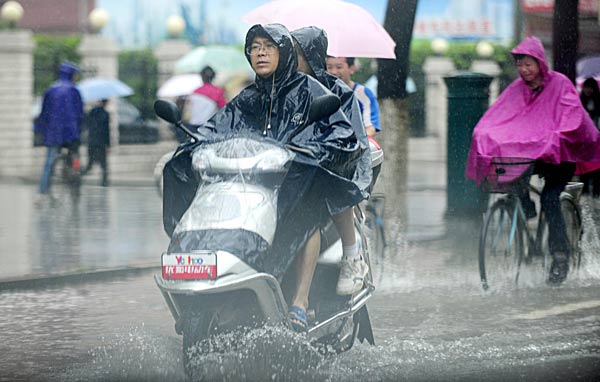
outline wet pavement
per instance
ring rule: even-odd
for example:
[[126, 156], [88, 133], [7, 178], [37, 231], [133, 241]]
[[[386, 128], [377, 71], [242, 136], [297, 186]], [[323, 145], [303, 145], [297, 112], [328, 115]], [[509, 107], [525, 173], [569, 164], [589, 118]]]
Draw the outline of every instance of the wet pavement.
[[101, 187], [84, 185], [81, 190], [82, 194], [78, 203], [74, 204], [69, 193], [61, 184], [54, 187], [55, 201], [43, 200], [39, 204], [35, 184], [1, 183], [0, 188], [0, 209], [2, 213], [0, 219], [0, 281], [19, 280], [82, 273], [103, 270], [156, 265], [160, 254], [167, 246], [167, 237], [162, 228], [162, 212], [160, 198], [153, 187]]

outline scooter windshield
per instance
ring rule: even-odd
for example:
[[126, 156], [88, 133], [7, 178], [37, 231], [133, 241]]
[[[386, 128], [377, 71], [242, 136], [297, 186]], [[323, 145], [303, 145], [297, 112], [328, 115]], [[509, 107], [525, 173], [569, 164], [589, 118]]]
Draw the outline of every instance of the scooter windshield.
[[258, 140], [254, 138], [246, 137], [235, 137], [200, 146], [194, 153], [192, 157], [192, 167], [201, 173], [224, 174], [239, 174], [252, 175], [266, 173], [285, 173], [294, 157], [293, 152], [269, 140]]
[[249, 137], [233, 137], [202, 144], [196, 149], [192, 155], [192, 166], [199, 174], [202, 181], [192, 202], [175, 229], [174, 235], [186, 248], [200, 249], [208, 241], [207, 237], [225, 235], [230, 238], [235, 235], [243, 235], [245, 243], [257, 241], [270, 245], [274, 239], [277, 217], [277, 201], [279, 188], [294, 158], [294, 153], [274, 141]]

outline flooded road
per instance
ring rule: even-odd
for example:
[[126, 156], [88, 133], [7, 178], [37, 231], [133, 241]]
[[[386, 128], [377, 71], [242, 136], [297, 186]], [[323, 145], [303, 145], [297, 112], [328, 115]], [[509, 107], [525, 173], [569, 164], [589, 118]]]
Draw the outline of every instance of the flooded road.
[[[347, 353], [324, 357], [308, 347], [303, 339], [281, 330], [256, 331], [236, 338], [244, 348], [229, 359], [199, 358], [200, 376], [208, 380], [295, 381], [401, 381], [494, 381], [515, 380], [530, 381], [597, 380], [600, 376], [600, 246], [597, 224], [599, 209], [590, 204], [584, 207], [584, 264], [560, 287], [547, 287], [544, 275], [533, 269], [521, 279], [519, 286], [490, 293], [482, 291], [477, 266], [478, 221], [452, 220], [445, 226], [433, 225], [428, 232], [411, 231], [389, 240], [390, 247], [383, 258], [371, 259], [377, 291], [368, 305], [377, 345], [357, 344]], [[0, 381], [184, 381], [182, 361], [182, 338], [175, 333], [173, 320], [153, 278], [154, 269], [127, 276], [113, 277], [34, 289], [0, 290]], [[32, 205], [33, 193], [26, 188], [0, 187], [0, 196], [22, 198], [26, 209], [4, 210], [0, 233], [4, 246], [0, 275], [4, 277], [22, 273], [43, 274], [46, 269], [56, 272], [158, 262], [160, 252], [166, 248], [166, 238], [161, 227], [160, 202], [153, 188], [114, 188], [86, 187], [77, 210], [67, 208], [69, 202], [62, 200], [62, 208]], [[441, 193], [435, 190], [420, 194], [420, 204], [408, 203], [408, 212], [427, 224], [427, 207], [439, 202]], [[15, 259], [9, 253], [24, 253]]]
[[[444, 240], [405, 245], [405, 251], [390, 254], [376, 271], [377, 291], [369, 306], [377, 346], [358, 344], [351, 351], [336, 356], [324, 357], [307, 349], [302, 340], [280, 331], [256, 333], [240, 340], [248, 349], [235, 355], [234, 364], [209, 358], [198, 360], [211, 380], [290, 380], [339, 381], [454, 380], [459, 381], [540, 380], [594, 380], [600, 369], [600, 286], [597, 264], [588, 264], [588, 272], [575, 273], [563, 287], [553, 288], [543, 283], [495, 293], [483, 293], [479, 285], [476, 264], [452, 253], [453, 241]], [[98, 282], [32, 291], [13, 291], [0, 294], [0, 309], [3, 318], [0, 322], [0, 380], [47, 381], [184, 380], [181, 352], [182, 339], [175, 334], [172, 318], [149, 272], [138, 275]]]

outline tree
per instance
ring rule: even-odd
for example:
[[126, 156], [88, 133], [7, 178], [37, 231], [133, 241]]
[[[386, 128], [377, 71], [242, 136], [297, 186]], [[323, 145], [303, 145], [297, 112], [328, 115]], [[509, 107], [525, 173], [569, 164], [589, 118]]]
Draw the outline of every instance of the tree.
[[380, 107], [382, 131], [378, 137], [384, 150], [385, 160], [382, 167], [378, 189], [383, 187], [386, 197], [386, 225], [388, 237], [397, 237], [405, 219], [405, 206], [407, 186], [409, 120], [406, 87], [406, 83], [409, 67], [409, 56], [415, 17], [418, 0], [388, 0], [384, 26], [396, 44], [395, 50], [396, 60], [378, 60], [378, 95]]
[[554, 5], [553, 18], [553, 69], [565, 75], [574, 83], [576, 78], [576, 63], [577, 57], [579, 36], [578, 27], [578, 0], [556, 0]]

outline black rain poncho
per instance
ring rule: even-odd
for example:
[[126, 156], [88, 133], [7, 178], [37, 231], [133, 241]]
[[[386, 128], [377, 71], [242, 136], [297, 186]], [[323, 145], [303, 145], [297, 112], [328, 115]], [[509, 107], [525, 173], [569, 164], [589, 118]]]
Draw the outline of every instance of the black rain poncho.
[[[255, 83], [245, 89], [206, 123], [201, 129], [221, 136], [242, 133], [255, 132], [257, 136], [266, 136], [280, 142], [311, 151], [312, 156], [296, 152], [296, 157], [279, 191], [277, 228], [274, 241], [270, 248], [265, 248], [263, 244], [249, 239], [241, 231], [239, 239], [231, 232], [219, 237], [211, 233], [194, 241], [172, 238], [170, 251], [187, 251], [197, 249], [190, 246], [201, 241], [202, 249], [220, 249], [234, 253], [255, 269], [273, 274], [277, 277], [282, 276], [310, 236], [328, 219], [330, 214], [339, 212], [356, 204], [364, 199], [361, 187], [353, 181], [357, 164], [364, 151], [343, 112], [339, 110], [326, 119], [313, 123], [289, 141], [292, 136], [307, 118], [311, 103], [316, 97], [332, 93], [316, 80], [296, 71], [297, 61], [291, 36], [284, 26], [277, 24], [252, 26], [246, 37], [246, 47], [250, 46], [255, 36], [271, 38], [279, 48], [279, 62], [275, 75], [268, 78], [256, 77]], [[193, 199], [199, 180], [190, 167], [191, 153], [200, 143], [184, 145], [172, 160], [166, 165], [164, 173], [164, 189], [163, 218], [166, 232], [171, 235], [176, 224]], [[337, 194], [336, 210], [332, 210], [322, 195], [333, 191]]]
[[[363, 192], [363, 197], [368, 198], [368, 190], [371, 183], [372, 176], [371, 157], [368, 139], [361, 116], [360, 107], [354, 93], [343, 81], [327, 72], [326, 63], [328, 43], [328, 39], [324, 30], [314, 26], [309, 26], [292, 31], [291, 34], [301, 49], [308, 64], [315, 75], [317, 80], [340, 98], [341, 102], [341, 109], [347, 117], [358, 140], [360, 147], [363, 153], [358, 162], [354, 173], [353, 180]], [[328, 203], [335, 203], [335, 199], [328, 198]]]

